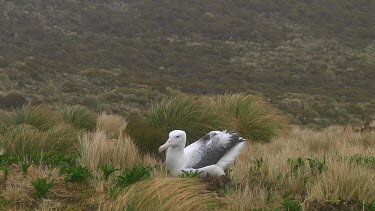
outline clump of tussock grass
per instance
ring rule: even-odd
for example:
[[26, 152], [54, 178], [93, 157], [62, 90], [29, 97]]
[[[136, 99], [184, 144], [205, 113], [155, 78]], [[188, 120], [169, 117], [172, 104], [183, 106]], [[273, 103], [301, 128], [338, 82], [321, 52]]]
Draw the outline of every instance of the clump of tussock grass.
[[240, 94], [224, 94], [226, 95], [221, 95], [214, 98], [215, 112], [216, 114], [223, 115], [226, 119], [230, 120], [226, 126], [231, 130], [235, 130], [242, 136], [250, 140], [268, 142], [287, 126], [285, 119], [281, 117], [281, 115], [277, 113], [277, 110], [268, 103], [259, 97], [250, 95]]
[[64, 122], [73, 126], [79, 129], [87, 130], [91, 130], [95, 129], [96, 125], [97, 118], [97, 114], [93, 112], [86, 108], [79, 106], [64, 106], [60, 111], [61, 116]]
[[148, 164], [153, 165], [157, 163], [155, 159], [148, 155], [141, 154], [131, 138], [127, 135], [123, 135], [117, 139], [109, 139], [105, 133], [101, 131], [97, 131], [92, 133], [85, 133], [80, 139], [80, 162], [89, 169], [93, 171], [98, 171], [98, 166], [106, 165], [115, 166], [122, 169], [131, 168], [143, 164], [147, 165]]
[[[137, 133], [137, 125], [130, 125], [129, 133], [135, 138], [136, 142], [149, 148], [149, 146], [156, 147], [148, 142], [160, 144], [167, 136], [170, 131], [176, 129], [181, 129], [186, 131], [188, 136], [188, 141], [194, 141], [203, 136], [212, 130], [219, 130], [223, 129], [232, 130], [236, 130], [241, 136], [254, 141], [268, 142], [286, 127], [286, 122], [284, 118], [279, 115], [276, 109], [258, 97], [241, 94], [225, 95], [209, 97], [205, 96], [194, 96], [186, 95], [178, 95], [163, 99], [160, 103], [153, 104], [151, 108], [139, 122], [138, 131], [142, 129], [142, 136], [132, 135]], [[155, 141], [152, 135], [146, 136], [149, 133], [157, 134], [158, 140]], [[154, 131], [155, 130], [162, 131], [163, 137]]]
[[96, 126], [96, 130], [105, 132], [109, 138], [118, 138], [123, 134], [126, 127], [128, 123], [123, 117], [116, 115], [111, 115], [104, 112], [98, 116]]
[[4, 150], [7, 154], [16, 156], [21, 159], [28, 160], [33, 160], [38, 158], [42, 154], [45, 156], [49, 156], [58, 153], [71, 154], [78, 151], [77, 145], [77, 131], [69, 125], [57, 125], [53, 126], [46, 131], [42, 131], [35, 127], [30, 125], [20, 124], [22, 125], [13, 125], [7, 128], [7, 131], [0, 136], [0, 145]]
[[213, 210], [219, 206], [219, 199], [215, 193], [207, 191], [207, 185], [204, 183], [196, 179], [178, 178], [155, 178], [138, 182], [130, 186], [120, 193], [117, 199], [104, 205], [100, 210]]
[[217, 115], [214, 111], [213, 104], [210, 98], [203, 98], [198, 96], [182, 95], [177, 95], [164, 99], [159, 103], [153, 104], [151, 109], [142, 120], [142, 122], [149, 126], [156, 128], [162, 131], [168, 132], [177, 129], [184, 129], [188, 133], [188, 137], [197, 138], [204, 135], [209, 131], [219, 128], [224, 127], [224, 123], [223, 116]]
[[13, 125], [30, 125], [41, 130], [47, 130], [54, 125], [56, 125], [58, 121], [58, 117], [49, 109], [47, 107], [39, 106], [34, 106], [28, 105], [14, 111], [14, 113], [5, 115], [0, 121], [1, 121], [0, 129], [0, 133], [2, 133], [6, 131], [8, 127], [12, 126]]

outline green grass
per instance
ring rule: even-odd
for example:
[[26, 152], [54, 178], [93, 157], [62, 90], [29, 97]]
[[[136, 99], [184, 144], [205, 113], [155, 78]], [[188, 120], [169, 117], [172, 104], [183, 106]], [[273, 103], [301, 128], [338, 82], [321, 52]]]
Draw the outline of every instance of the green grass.
[[198, 96], [182, 95], [178, 95], [176, 96], [170, 97], [163, 100], [159, 103], [153, 104], [146, 116], [142, 120], [146, 125], [151, 126], [165, 132], [169, 132], [176, 129], [181, 129], [186, 131], [189, 138], [199, 138], [204, 135], [209, 131], [224, 127], [225, 123], [223, 116], [215, 114], [211, 99], [209, 98], [203, 98]]
[[96, 126], [96, 124], [97, 114], [93, 112], [86, 108], [79, 106], [64, 106], [60, 111], [62, 117], [64, 121], [65, 122], [79, 129], [89, 130], [93, 130]]
[[166, 139], [169, 132], [176, 129], [180, 129], [187, 132], [188, 142], [194, 141], [213, 130], [235, 130], [242, 136], [253, 141], [269, 142], [275, 136], [286, 128], [286, 121], [278, 112], [275, 108], [260, 98], [255, 96], [240, 94], [228, 94], [217, 96], [204, 96], [178, 95], [167, 98], [160, 102], [153, 105], [140, 122], [145, 127], [139, 127], [143, 134], [152, 133], [156, 134], [151, 128], [161, 131], [165, 134], [164, 137], [157, 141], [145, 138], [141, 139], [137, 137], [133, 138], [139, 143], [156, 142], [160, 144]]
[[226, 94], [214, 98], [216, 114], [224, 116], [231, 121], [228, 122], [227, 129], [236, 130], [241, 136], [254, 141], [268, 142], [282, 130], [285, 128], [285, 121], [277, 112], [277, 110], [261, 98], [255, 96], [242, 94]]
[[68, 125], [56, 125], [52, 127], [45, 131], [42, 131], [35, 127], [34, 126], [21, 124], [22, 125], [14, 125], [10, 126], [4, 134], [0, 138], [0, 145], [5, 151], [8, 154], [16, 156], [20, 159], [37, 161], [41, 156], [47, 156], [52, 155], [56, 153], [60, 153], [71, 154], [77, 151], [78, 131], [72, 127]]
[[0, 121], [0, 133], [4, 133], [7, 129], [9, 127], [16, 125], [29, 125], [41, 130], [47, 130], [54, 125], [56, 125], [58, 121], [58, 116], [49, 109], [45, 107], [41, 106], [23, 106], [23, 107], [14, 111], [14, 113], [7, 115], [2, 119]]

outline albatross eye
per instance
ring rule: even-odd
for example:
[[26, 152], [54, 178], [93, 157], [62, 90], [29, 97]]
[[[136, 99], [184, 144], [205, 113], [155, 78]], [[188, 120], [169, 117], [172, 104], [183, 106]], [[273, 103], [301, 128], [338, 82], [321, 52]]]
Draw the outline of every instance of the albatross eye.
[[179, 138], [181, 136], [176, 136], [176, 138]]

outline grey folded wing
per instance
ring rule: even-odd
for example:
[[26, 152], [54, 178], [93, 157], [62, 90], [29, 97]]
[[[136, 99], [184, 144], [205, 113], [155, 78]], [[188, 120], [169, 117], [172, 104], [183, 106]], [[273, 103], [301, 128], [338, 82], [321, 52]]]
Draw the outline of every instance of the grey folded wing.
[[[236, 146], [244, 142], [246, 140], [238, 136], [236, 132], [216, 131], [212, 131], [197, 141], [190, 145], [185, 148], [185, 152], [186, 160], [185, 168], [191, 168], [196, 169], [216, 164], [224, 157], [229, 153], [233, 154], [233, 148], [238, 148]], [[241, 148], [235, 152], [233, 156], [236, 156], [239, 152], [243, 147], [239, 147]]]

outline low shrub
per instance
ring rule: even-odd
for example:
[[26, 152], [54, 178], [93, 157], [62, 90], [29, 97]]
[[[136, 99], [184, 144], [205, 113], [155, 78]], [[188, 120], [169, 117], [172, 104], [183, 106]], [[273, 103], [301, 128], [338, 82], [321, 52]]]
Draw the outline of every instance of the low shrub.
[[27, 100], [23, 93], [15, 92], [13, 91], [6, 95], [2, 98], [2, 102], [0, 102], [0, 103], [6, 107], [11, 108], [17, 108], [22, 106], [26, 104], [27, 104]]

